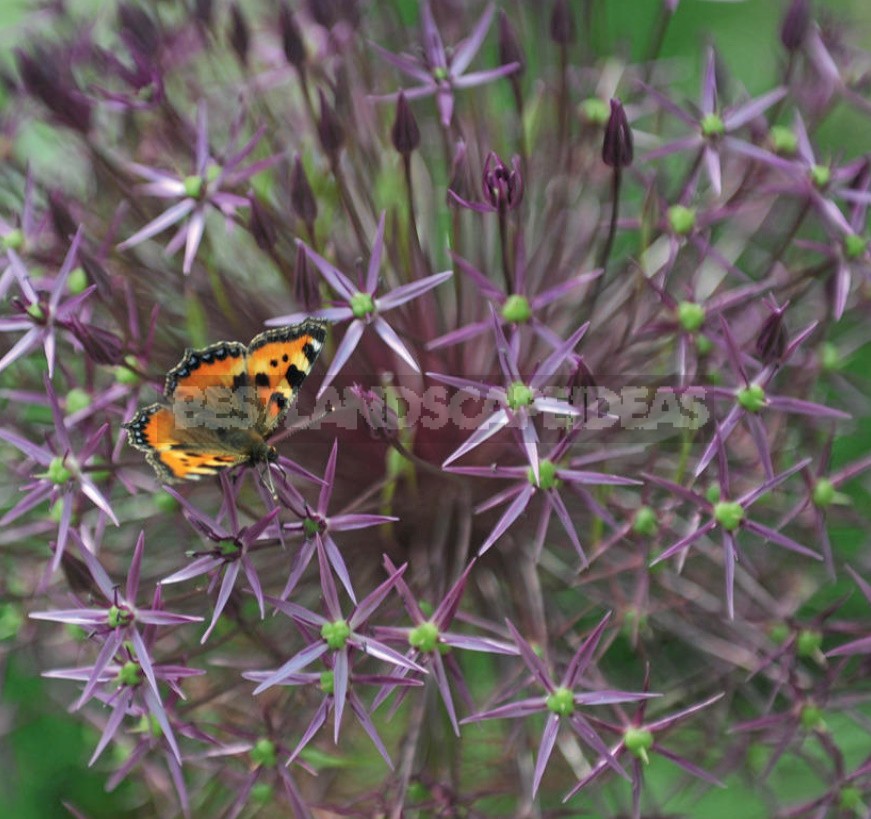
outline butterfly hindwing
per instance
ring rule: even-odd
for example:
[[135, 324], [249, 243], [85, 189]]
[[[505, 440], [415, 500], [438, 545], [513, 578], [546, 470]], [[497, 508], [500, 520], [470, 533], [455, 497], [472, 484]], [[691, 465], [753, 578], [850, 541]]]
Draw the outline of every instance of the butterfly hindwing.
[[228, 446], [218, 431], [203, 426], [191, 427], [178, 420], [174, 408], [160, 404], [153, 404], [138, 411], [131, 421], [124, 425], [128, 432], [128, 439], [131, 446], [147, 453], [147, 460], [153, 467], [162, 481], [171, 483], [179, 480], [199, 478], [233, 466], [248, 459], [250, 451], [240, 446]]
[[247, 361], [248, 383], [254, 386], [261, 410], [260, 431], [266, 436], [280, 423], [296, 396], [302, 383], [311, 370], [316, 359], [322, 348], [326, 333], [326, 323], [310, 319], [299, 324], [269, 330], [255, 337], [249, 346]]

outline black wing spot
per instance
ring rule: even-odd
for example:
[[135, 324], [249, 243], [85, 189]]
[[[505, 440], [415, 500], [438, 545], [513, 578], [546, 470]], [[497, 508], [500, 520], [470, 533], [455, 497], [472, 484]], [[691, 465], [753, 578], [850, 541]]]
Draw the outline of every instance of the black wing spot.
[[271, 359], [270, 362], [270, 367], [274, 369], [278, 367], [278, 360], [276, 359]]
[[247, 386], [248, 380], [247, 373], [243, 372], [238, 374], [233, 377], [232, 386], [234, 390]]
[[287, 353], [283, 354], [282, 359], [283, 362], [286, 363], [289, 361], [289, 357]]
[[259, 387], [267, 387], [270, 385], [270, 381], [269, 377], [266, 373], [260, 372], [255, 375], [255, 385]]
[[275, 403], [279, 411], [283, 411], [288, 405], [288, 402], [286, 398], [281, 392], [275, 392], [271, 395], [270, 400]]
[[302, 351], [309, 363], [313, 363], [317, 356], [317, 352], [314, 347], [309, 341], [303, 346]]
[[297, 390], [305, 379], [306, 374], [300, 370], [295, 364], [291, 364], [287, 367], [285, 378], [293, 389]]

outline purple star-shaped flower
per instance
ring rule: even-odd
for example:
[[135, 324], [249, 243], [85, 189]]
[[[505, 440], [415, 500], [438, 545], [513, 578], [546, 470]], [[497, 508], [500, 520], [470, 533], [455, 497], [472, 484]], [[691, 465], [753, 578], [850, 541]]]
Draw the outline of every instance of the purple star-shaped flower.
[[416, 372], [421, 371], [413, 355], [381, 314], [418, 297], [448, 280], [452, 275], [452, 270], [444, 271], [398, 287], [383, 295], [376, 297], [384, 240], [385, 212], [381, 213], [364, 282], [358, 287], [345, 275], [312, 249], [298, 240], [308, 256], [338, 296], [335, 306], [311, 312], [295, 313], [268, 320], [267, 325], [280, 326], [300, 321], [307, 317], [314, 317], [336, 322], [352, 319], [334, 355], [318, 393], [319, 398], [334, 379], [356, 348], [367, 326], [371, 326], [387, 345]]
[[[452, 121], [454, 105], [454, 91], [485, 84], [518, 71], [521, 67], [520, 63], [514, 62], [491, 69], [468, 73], [466, 71], [480, 48], [489, 28], [495, 7], [492, 3], [488, 5], [469, 36], [450, 51], [445, 48], [428, 0], [423, 0], [421, 7], [421, 23], [424, 54], [423, 59], [406, 54], [395, 54], [374, 43], [371, 45], [384, 60], [422, 84], [402, 91], [406, 99], [411, 100], [435, 95], [441, 123], [444, 128], [448, 128]], [[400, 92], [372, 97], [378, 101], [395, 101]]]

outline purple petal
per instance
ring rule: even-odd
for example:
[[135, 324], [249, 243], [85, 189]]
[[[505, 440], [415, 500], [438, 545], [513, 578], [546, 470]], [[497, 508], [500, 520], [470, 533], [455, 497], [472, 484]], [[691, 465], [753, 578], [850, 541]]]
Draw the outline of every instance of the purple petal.
[[461, 76], [452, 76], [451, 85], [456, 89], [463, 89], [483, 85], [491, 82], [494, 80], [508, 76], [519, 70], [520, 64], [516, 62], [512, 62], [495, 68], [468, 73]]
[[379, 736], [371, 719], [357, 696], [352, 691], [349, 697], [349, 703], [352, 710], [363, 728], [390, 769], [393, 770], [394, 766]]
[[334, 653], [334, 665], [333, 669], [334, 675], [334, 743], [338, 744], [340, 725], [348, 691], [349, 673], [348, 654], [346, 649]]
[[129, 701], [132, 697], [132, 690], [123, 692], [120, 698], [115, 704], [104, 728], [102, 734], [93, 754], [88, 763], [89, 768], [95, 763], [102, 753], [105, 748], [117, 732], [126, 714]]
[[405, 303], [438, 286], [453, 276], [453, 270], [447, 270], [442, 272], [428, 276], [408, 284], [399, 286], [383, 296], [375, 300], [378, 311], [383, 312]]
[[781, 533], [755, 521], [748, 520], [744, 522], [744, 527], [766, 540], [770, 541], [789, 550], [817, 560], [822, 560], [822, 556], [816, 552], [802, 545]]
[[382, 210], [379, 220], [367, 270], [365, 285], [366, 292], [373, 295], [377, 287], [382, 255], [384, 239], [385, 216], [386, 212]]
[[717, 525], [715, 520], [712, 519], [681, 539], [663, 552], [652, 561], [649, 565], [653, 566], [664, 560], [668, 559], [691, 545], [712, 530]]
[[267, 677], [254, 689], [253, 694], [258, 694], [270, 687], [279, 683], [296, 672], [304, 668], [329, 650], [326, 642], [320, 641], [306, 647], [285, 663], [278, 669]]
[[[418, 81], [425, 84], [429, 87], [431, 93], [435, 86], [433, 78], [430, 72], [416, 60], [410, 57], [402, 55], [398, 55], [388, 51], [376, 43], [372, 42], [369, 44], [381, 58], [397, 69]], [[408, 92], [406, 91], [406, 96], [408, 99]], [[389, 95], [394, 98], [397, 95]]]
[[506, 510], [492, 531], [478, 551], [478, 556], [483, 555], [508, 529], [526, 508], [536, 490], [531, 484], [526, 484], [522, 489], [516, 498]]
[[728, 112], [724, 112], [723, 120], [726, 129], [730, 131], [735, 130], [750, 122], [776, 103], [785, 97], [788, 89], [782, 87], [773, 90], [746, 103]]
[[178, 222], [194, 209], [196, 202], [190, 197], [175, 204], [126, 240], [117, 245], [117, 250], [125, 250], [152, 237]]
[[715, 113], [717, 108], [717, 96], [716, 63], [715, 54], [713, 48], [709, 47], [707, 50], [707, 55], [705, 71], [701, 95], [701, 104], [700, 106], [702, 114], [706, 115]]
[[815, 417], [830, 418], [841, 420], [850, 420], [851, 414], [816, 403], [790, 397], [772, 396], [766, 400], [769, 406], [785, 412]]
[[205, 214], [203, 208], [197, 208], [191, 217], [188, 223], [185, 244], [185, 252], [183, 262], [183, 272], [185, 275], [189, 274], [203, 235], [205, 224]]
[[132, 603], [136, 600], [139, 585], [142, 559], [144, 551], [144, 530], [141, 530], [136, 543], [133, 556], [128, 573], [126, 588], [126, 599]]
[[356, 605], [357, 601], [353, 588], [348, 570], [340, 551], [334, 541], [327, 532], [326, 536], [319, 538], [319, 542], [321, 542], [329, 562], [349, 596], [352, 602]]
[[326, 721], [328, 714], [331, 702], [330, 698], [325, 698], [319, 705], [315, 713], [306, 730], [288, 759], [287, 764], [292, 763]]
[[303, 242], [299, 241], [296, 243], [302, 247], [306, 255], [315, 265], [321, 274], [336, 293], [349, 300], [357, 293], [357, 289], [348, 277], [332, 265], [325, 259]]
[[437, 649], [431, 656], [433, 674], [440, 694], [455, 734], [459, 738], [460, 732], [455, 709], [453, 704], [449, 682], [446, 674], [442, 657]]
[[372, 324], [375, 331], [390, 348], [401, 358], [416, 372], [420, 372], [420, 369], [412, 354], [406, 347], [396, 333], [384, 319], [380, 316], [376, 316]]
[[368, 620], [394, 586], [398, 578], [402, 576], [407, 568], [407, 564], [403, 564], [358, 604], [348, 622], [352, 629], [356, 629]]
[[[200, 641], [201, 645], [205, 643], [216, 625], [234, 587], [239, 572], [241, 567], [241, 562], [237, 560], [231, 562], [226, 565], [219, 592], [216, 602], [212, 618]], [[261, 608], [261, 618], [263, 615]]]
[[32, 326], [0, 360], [0, 371], [2, 371], [10, 364], [15, 361], [39, 343], [39, 338], [42, 333], [42, 328]]
[[532, 796], [535, 797], [542, 777], [556, 741], [559, 729], [560, 721], [559, 715], [555, 713], [548, 714], [545, 728], [542, 734], [536, 761], [532, 786]]
[[519, 651], [521, 658], [532, 673], [537, 682], [550, 694], [554, 691], [555, 687], [544, 660], [537, 654], [527, 640], [516, 629], [511, 621], [506, 619], [506, 624], [510, 634]]
[[491, 22], [494, 11], [494, 5], [490, 2], [469, 36], [455, 46], [450, 66], [452, 75], [455, 77], [463, 73], [477, 54], [485, 38]]
[[448, 465], [490, 438], [502, 429], [509, 423], [510, 418], [506, 409], [500, 409], [484, 420], [467, 440], [444, 460], [443, 467]]
[[316, 397], [319, 399], [340, 371], [356, 348], [365, 328], [363, 322], [355, 319], [348, 326], [344, 336], [335, 353]]

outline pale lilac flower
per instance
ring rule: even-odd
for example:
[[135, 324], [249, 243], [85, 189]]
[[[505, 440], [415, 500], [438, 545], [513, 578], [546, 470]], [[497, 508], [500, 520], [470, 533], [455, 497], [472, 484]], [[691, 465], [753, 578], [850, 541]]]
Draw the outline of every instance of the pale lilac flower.
[[[477, 637], [448, 631], [457, 614], [469, 575], [475, 563], [474, 558], [442, 599], [431, 615], [427, 616], [401, 576], [397, 581], [396, 588], [414, 625], [410, 627], [379, 626], [374, 630], [377, 636], [388, 641], [403, 642], [410, 646], [406, 654], [408, 658], [419, 662], [431, 672], [431, 678], [435, 681], [455, 734], [460, 733], [448, 675], [449, 672], [466, 703], [471, 701], [460, 666], [452, 650], [457, 649], [497, 654], [518, 654], [518, 649], [509, 643], [491, 638]], [[390, 695], [396, 686], [404, 683], [408, 669], [398, 667], [392, 673], [373, 702], [373, 711]], [[388, 572], [394, 573], [397, 569], [386, 555], [383, 561]]]
[[[530, 466], [446, 467], [449, 472], [486, 478], [510, 479], [514, 483], [509, 488], [498, 493], [475, 508], [476, 515], [506, 502], [512, 501], [477, 552], [479, 556], [484, 554], [511, 526], [527, 508], [536, 495], [541, 495], [542, 503], [533, 542], [533, 550], [537, 560], [543, 547], [552, 514], [556, 514], [584, 567], [588, 561], [579, 538], [576, 525], [560, 493], [569, 489], [588, 505], [591, 501], [583, 490], [587, 484], [620, 486], [637, 485], [639, 481], [606, 473], [576, 469], [565, 462], [573, 436], [568, 434], [552, 448], [545, 459], [538, 460], [539, 470], [537, 478]], [[601, 509], [595, 502], [592, 507], [596, 514]]]
[[[694, 135], [676, 140], [651, 151], [643, 158], [648, 161], [686, 150], [699, 149], [714, 194], [719, 196], [721, 192], [721, 150], [736, 151], [747, 143], [730, 135], [750, 123], [787, 94], [787, 88], [777, 88], [759, 97], [739, 105], [721, 109], [718, 100], [714, 49], [709, 47], [698, 114], [692, 114], [677, 105], [655, 89], [645, 86], [645, 90], [669, 113], [697, 131]], [[763, 153], [761, 149], [754, 149], [759, 153]]]
[[27, 493], [0, 520], [0, 527], [4, 527], [45, 501], [53, 505], [59, 501], [62, 503], [58, 525], [57, 536], [50, 568], [52, 573], [57, 569], [65, 549], [71, 525], [73, 510], [79, 495], [84, 495], [118, 527], [119, 521], [108, 500], [98, 487], [88, 469], [94, 465], [94, 457], [109, 430], [108, 422], [91, 434], [78, 451], [74, 451], [67, 423], [50, 380], [45, 376], [45, 392], [48, 397], [54, 422], [54, 436], [40, 447], [12, 430], [0, 428], [0, 438], [18, 449], [37, 466], [45, 468], [45, 472], [32, 473], [33, 481], [21, 488]]
[[[479, 86], [518, 71], [521, 67], [520, 63], [515, 62], [492, 69], [467, 73], [468, 68], [481, 46], [489, 28], [495, 8], [493, 4], [489, 4], [468, 37], [451, 50], [446, 49], [432, 14], [429, 0], [423, 0], [421, 7], [421, 22], [424, 59], [406, 54], [395, 54], [374, 43], [371, 45], [385, 61], [422, 84], [402, 91], [408, 101], [435, 95], [441, 123], [444, 128], [450, 127], [453, 116], [455, 90]], [[372, 97], [378, 101], [393, 101], [398, 97], [397, 93]]]
[[74, 708], [79, 708], [93, 696], [98, 685], [105, 680], [106, 670], [125, 643], [129, 643], [134, 653], [131, 658], [140, 666], [155, 698], [160, 702], [160, 694], [148, 644], [153, 641], [153, 629], [149, 632], [149, 627], [166, 627], [203, 621], [199, 616], [171, 613], [163, 609], [159, 585], [156, 587], [151, 606], [143, 608], [137, 605], [141, 568], [144, 549], [144, 531], [139, 534], [130, 565], [124, 593], [120, 593], [118, 584], [113, 583], [101, 563], [74, 531], [73, 536], [92, 579], [103, 598], [102, 605], [89, 608], [81, 607], [30, 613], [33, 619], [54, 621], [82, 627], [101, 637], [103, 641], [98, 658], [85, 679], [86, 684]]
[[605, 763], [622, 776], [628, 777], [587, 718], [578, 711], [579, 706], [605, 705], [643, 700], [660, 695], [643, 692], [629, 692], [609, 689], [589, 691], [577, 690], [582, 684], [585, 673], [592, 662], [610, 615], [606, 614], [593, 631], [581, 643], [558, 682], [554, 681], [546, 663], [508, 620], [507, 625], [535, 684], [545, 690], [544, 694], [483, 711], [461, 720], [461, 725], [492, 719], [525, 718], [537, 713], [546, 714], [546, 723], [539, 745], [532, 785], [533, 798], [536, 793], [556, 742], [563, 719], [580, 739], [602, 757]]
[[275, 508], [250, 525], [240, 526], [236, 504], [232, 498], [224, 505], [229, 521], [229, 527], [225, 527], [196, 508], [183, 496], [170, 487], [165, 490], [180, 503], [187, 518], [195, 529], [217, 545], [205, 552], [194, 551], [189, 554], [195, 559], [186, 567], [162, 579], [161, 586], [183, 581], [206, 574], [211, 576], [209, 588], [212, 592], [220, 577], [221, 581], [212, 618], [200, 641], [205, 643], [218, 621], [235, 586], [237, 578], [242, 571], [258, 603], [261, 619], [265, 616], [264, 601], [261, 583], [251, 556], [252, 551], [259, 545], [264, 545], [264, 541], [277, 543], [278, 528], [275, 522], [281, 509]]
[[339, 298], [335, 302], [335, 306], [310, 312], [295, 313], [270, 319], [268, 325], [279, 326], [300, 321], [307, 316], [335, 322], [351, 320], [343, 338], [334, 354], [318, 393], [319, 398], [338, 374], [358, 345], [366, 327], [371, 326], [392, 351], [403, 360], [416, 372], [421, 371], [413, 355], [381, 314], [420, 296], [448, 280], [452, 275], [452, 270], [444, 271], [398, 287], [381, 296], [375, 296], [379, 283], [379, 274], [384, 243], [385, 212], [382, 212], [373, 244], [365, 279], [358, 287], [350, 279], [304, 243], [297, 241]]
[[349, 573], [339, 549], [332, 536], [333, 532], [357, 530], [399, 520], [393, 516], [369, 514], [348, 514], [330, 515], [328, 510], [335, 483], [338, 440], [335, 440], [327, 463], [317, 503], [313, 510], [303, 500], [301, 504], [288, 501], [288, 505], [301, 520], [284, 524], [284, 530], [304, 535], [305, 539], [296, 556], [288, 579], [281, 596], [282, 601], [287, 599], [316, 552], [323, 552], [329, 564], [336, 573], [352, 601], [357, 603]]
[[514, 333], [510, 344], [503, 331], [495, 311], [491, 306], [491, 326], [495, 334], [498, 359], [505, 385], [498, 385], [432, 372], [426, 373], [430, 378], [457, 388], [478, 398], [495, 402], [499, 408], [486, 417], [471, 436], [443, 461], [443, 468], [489, 439], [506, 426], [519, 430], [525, 452], [536, 481], [539, 477], [538, 438], [533, 418], [534, 412], [575, 418], [582, 414], [574, 405], [553, 396], [554, 378], [559, 367], [573, 355], [573, 351], [589, 327], [589, 323], [582, 324], [566, 340], [559, 343], [528, 378], [522, 375], [519, 358], [520, 335]]
[[118, 245], [119, 250], [128, 249], [185, 220], [165, 249], [170, 256], [184, 246], [183, 273], [189, 275], [204, 232], [206, 215], [210, 207], [216, 209], [228, 219], [235, 216], [237, 209], [249, 207], [248, 196], [232, 192], [232, 188], [240, 186], [256, 174], [274, 165], [283, 158], [283, 154], [276, 154], [243, 167], [239, 167], [254, 150], [265, 132], [265, 127], [261, 127], [241, 148], [235, 148], [241, 132], [242, 120], [241, 116], [233, 123], [229, 144], [224, 160], [220, 161], [210, 153], [206, 106], [201, 101], [197, 111], [195, 160], [192, 174], [186, 177], [133, 162], [127, 164], [130, 170], [147, 181], [136, 188], [140, 193], [168, 200], [177, 200], [173, 205], [130, 237]]
[[[95, 289], [94, 284], [73, 295], [67, 294], [67, 283], [75, 265], [82, 236], [82, 228], [78, 228], [60, 269], [47, 292], [37, 290], [20, 257], [7, 249], [9, 268], [21, 291], [22, 298], [13, 300], [19, 316], [0, 319], [0, 332], [26, 331], [0, 360], [0, 373], [12, 363], [39, 346], [43, 347], [48, 367], [49, 378], [53, 377], [56, 357], [58, 330], [66, 330], [67, 323], [75, 319], [82, 306]], [[64, 295], [70, 296], [63, 302]]]

